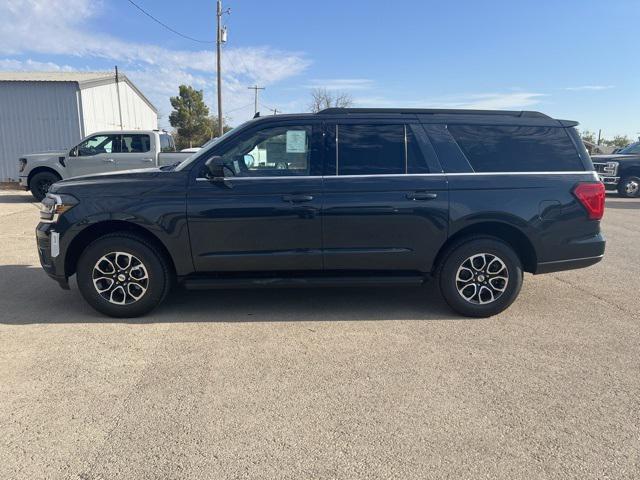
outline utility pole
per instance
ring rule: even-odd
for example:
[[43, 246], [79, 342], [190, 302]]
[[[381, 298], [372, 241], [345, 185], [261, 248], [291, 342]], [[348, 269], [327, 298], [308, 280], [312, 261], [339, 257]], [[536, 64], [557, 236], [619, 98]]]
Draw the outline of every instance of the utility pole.
[[253, 89], [255, 93], [254, 104], [254, 115], [257, 114], [258, 110], [258, 94], [259, 90], [265, 90], [265, 87], [260, 87], [256, 85], [248, 87], [248, 89]]
[[217, 101], [219, 136], [223, 136], [223, 123], [222, 100], [222, 87], [221, 64], [221, 45], [227, 41], [227, 33], [226, 28], [221, 27], [221, 18], [223, 14], [231, 12], [228, 8], [225, 12], [222, 9], [222, 0], [217, 0], [217, 6], [216, 10], [217, 24], [216, 47], [217, 57]]
[[120, 129], [123, 130], [122, 112], [121, 103], [120, 93], [119, 82], [119, 74], [117, 64], [115, 67], [115, 77], [116, 89], [118, 106], [119, 118]]
[[597, 143], [595, 144], [600, 145], [601, 138], [601, 134], [602, 130], [600, 128], [598, 132]]

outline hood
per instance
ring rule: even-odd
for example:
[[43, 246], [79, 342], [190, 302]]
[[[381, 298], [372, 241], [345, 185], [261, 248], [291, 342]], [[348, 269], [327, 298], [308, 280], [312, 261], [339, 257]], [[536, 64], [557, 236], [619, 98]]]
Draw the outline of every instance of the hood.
[[177, 188], [183, 191], [187, 174], [159, 168], [146, 168], [144, 169], [128, 170], [116, 172], [103, 173], [74, 177], [57, 182], [50, 189], [50, 193], [66, 193], [94, 198], [98, 197], [121, 196], [130, 197], [144, 195], [150, 192]]
[[640, 155], [636, 154], [609, 154], [605, 155], [591, 155], [592, 161], [618, 161], [630, 159], [640, 159]]
[[42, 152], [34, 153], [26, 155], [21, 155], [20, 158], [25, 158], [32, 161], [44, 160], [48, 159], [52, 157], [63, 157], [67, 155], [67, 152], [63, 151], [49, 151], [47, 152]]

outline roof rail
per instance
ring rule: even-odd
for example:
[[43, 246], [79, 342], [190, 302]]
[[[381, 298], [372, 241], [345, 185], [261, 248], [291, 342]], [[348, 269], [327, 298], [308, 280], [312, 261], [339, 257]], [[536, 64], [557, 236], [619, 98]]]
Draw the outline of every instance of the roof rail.
[[351, 108], [333, 107], [320, 110], [317, 114], [420, 114], [424, 115], [428, 114], [435, 115], [494, 115], [536, 118], [551, 118], [541, 112], [529, 111], [484, 110], [462, 109], [430, 109], [408, 108]]

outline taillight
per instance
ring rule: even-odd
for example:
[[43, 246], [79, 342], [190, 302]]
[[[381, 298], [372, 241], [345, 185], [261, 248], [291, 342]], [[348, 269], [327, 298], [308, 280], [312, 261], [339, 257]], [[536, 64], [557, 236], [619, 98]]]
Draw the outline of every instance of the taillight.
[[589, 220], [599, 220], [603, 217], [605, 205], [605, 188], [603, 183], [600, 182], [596, 183], [580, 183], [574, 188], [573, 193], [587, 211]]

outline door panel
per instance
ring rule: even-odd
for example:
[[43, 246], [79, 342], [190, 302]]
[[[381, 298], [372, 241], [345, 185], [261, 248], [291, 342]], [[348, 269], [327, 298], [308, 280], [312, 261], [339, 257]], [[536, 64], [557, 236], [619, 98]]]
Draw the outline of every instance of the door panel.
[[293, 270], [322, 270], [320, 207], [321, 209], [322, 181], [320, 177], [284, 177], [280, 178], [232, 178], [227, 180], [227, 185], [201, 180], [189, 190], [188, 205], [189, 227], [194, 265], [198, 272]]
[[65, 161], [66, 167], [71, 177], [90, 174], [111, 172], [115, 170], [115, 155], [119, 149], [119, 135], [102, 134], [98, 134], [87, 139], [71, 151], [75, 155], [70, 155]]
[[154, 141], [154, 137], [147, 134], [123, 134], [121, 148], [119, 153], [114, 154], [115, 166], [115, 170], [123, 170], [147, 168], [151, 168], [156, 166], [155, 157]]
[[326, 270], [409, 270], [430, 271], [436, 254], [447, 238], [448, 215], [448, 191], [445, 177], [438, 175], [402, 175], [398, 176], [348, 177], [324, 177], [323, 234], [324, 262]]
[[378, 120], [361, 120], [341, 121], [336, 125], [327, 125], [326, 134], [327, 152], [325, 166], [323, 210], [322, 209], [324, 265], [326, 270], [405, 270], [430, 271], [436, 254], [447, 238], [449, 197], [447, 181], [422, 130], [404, 121]]

